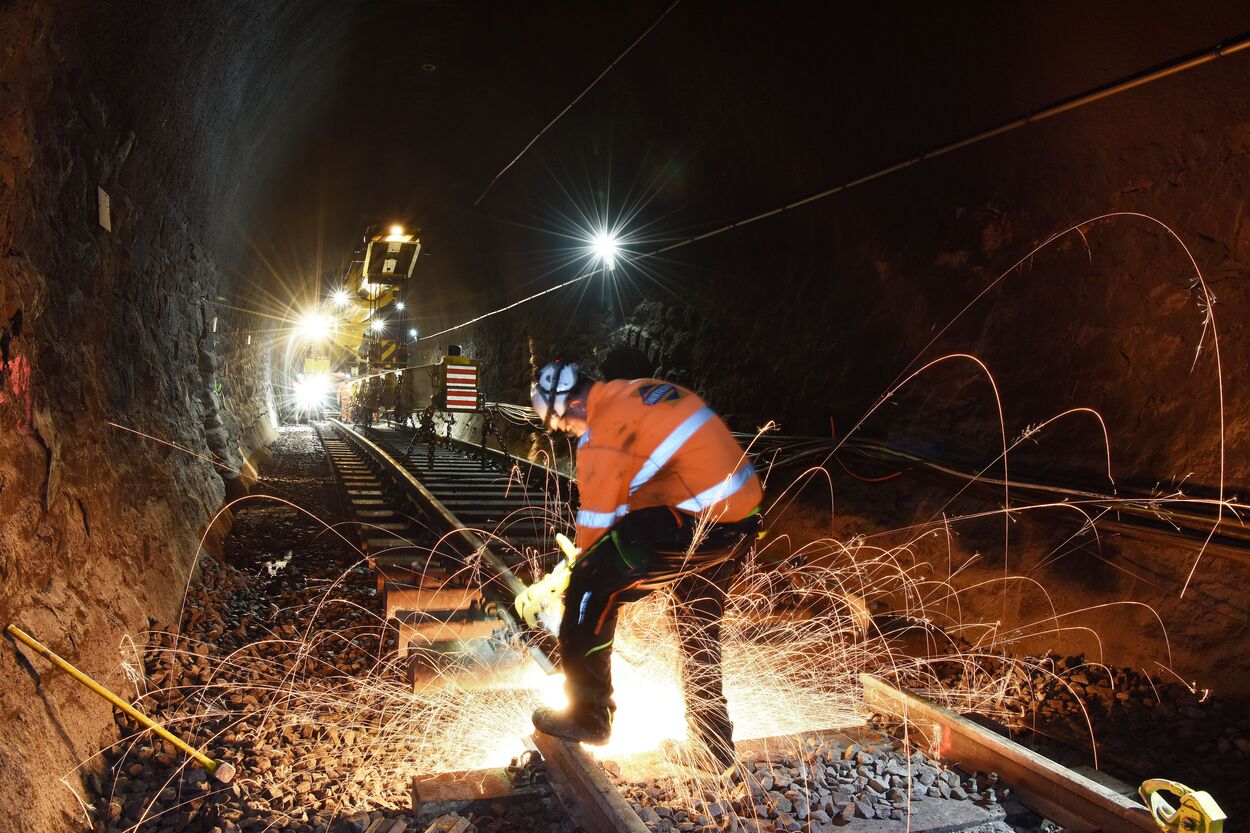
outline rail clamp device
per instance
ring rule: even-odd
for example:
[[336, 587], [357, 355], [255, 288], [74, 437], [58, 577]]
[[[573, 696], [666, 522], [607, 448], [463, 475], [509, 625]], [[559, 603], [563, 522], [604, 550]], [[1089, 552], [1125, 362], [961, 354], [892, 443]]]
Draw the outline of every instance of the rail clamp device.
[[[1139, 792], [1160, 828], [1168, 833], [1222, 833], [1225, 814], [1211, 796], [1206, 791], [1195, 791], [1182, 784], [1165, 779], [1149, 779], [1140, 785]], [[1161, 792], [1172, 793], [1180, 799], [1179, 807], [1174, 808], [1162, 797]]]

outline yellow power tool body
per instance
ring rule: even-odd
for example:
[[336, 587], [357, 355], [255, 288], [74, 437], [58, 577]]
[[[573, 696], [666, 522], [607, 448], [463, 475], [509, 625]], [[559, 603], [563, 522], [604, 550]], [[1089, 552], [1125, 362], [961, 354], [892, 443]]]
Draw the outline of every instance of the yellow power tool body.
[[581, 553], [564, 534], [556, 534], [556, 541], [565, 556], [549, 573], [517, 596], [514, 605], [517, 613], [530, 627], [542, 627], [558, 638], [560, 621], [563, 614], [563, 595], [569, 583], [572, 565]]

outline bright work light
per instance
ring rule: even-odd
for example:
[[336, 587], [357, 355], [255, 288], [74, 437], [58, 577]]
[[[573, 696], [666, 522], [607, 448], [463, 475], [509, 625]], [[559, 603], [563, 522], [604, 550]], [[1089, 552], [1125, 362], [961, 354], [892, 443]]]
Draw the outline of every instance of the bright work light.
[[304, 410], [311, 410], [321, 407], [329, 390], [329, 384], [327, 378], [321, 374], [302, 378], [295, 383], [294, 392], [297, 405]]
[[332, 293], [331, 299], [334, 304], [339, 307], [345, 307], [349, 302], [349, 296], [346, 290], [340, 288]]
[[387, 236], [383, 239], [387, 242], [396, 243], [405, 243], [412, 241], [412, 235], [405, 232], [404, 227], [397, 224], [389, 227]]
[[594, 254], [609, 272], [615, 269], [615, 259], [619, 249], [619, 241], [615, 236], [607, 232], [600, 232], [592, 242], [592, 250]]
[[332, 320], [326, 315], [316, 312], [308, 312], [296, 323], [296, 333], [300, 338], [310, 341], [320, 341], [328, 336], [333, 326]]

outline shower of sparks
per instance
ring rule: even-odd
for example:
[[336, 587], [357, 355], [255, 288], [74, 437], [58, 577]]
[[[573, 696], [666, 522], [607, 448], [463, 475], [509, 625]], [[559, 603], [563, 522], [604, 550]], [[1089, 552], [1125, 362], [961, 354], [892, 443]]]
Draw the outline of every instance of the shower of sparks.
[[[405, 804], [412, 776], [503, 766], [523, 751], [522, 738], [531, 732], [530, 714], [537, 705], [563, 705], [561, 680], [543, 673], [514, 635], [498, 635], [490, 652], [446, 653], [414, 641], [413, 659], [427, 672], [414, 690], [381, 616], [344, 591], [347, 569], [323, 592], [314, 592], [298, 607], [273, 611], [259, 636], [226, 653], [190, 634], [159, 633], [127, 663], [138, 693], [135, 703], [209, 750], [220, 744], [254, 751], [239, 761], [241, 790], [265, 800], [276, 824], [297, 820], [277, 797], [302, 795], [300, 807], [308, 809], [305, 782], [313, 771], [326, 808], [338, 814]], [[788, 540], [774, 541], [749, 559], [731, 592], [723, 630], [725, 688], [737, 740], [861, 725], [867, 720], [857, 675], [868, 670], [956, 709], [1004, 718], [1020, 683], [1014, 667], [1035, 673], [1044, 666], [1006, 656], [1012, 645], [1031, 636], [1082, 629], [1062, 612], [1006, 631], [997, 624], [964, 620], [961, 612], [984, 587], [959, 588], [920, 552], [932, 549], [935, 533], [929, 529], [891, 548], [825, 537], [794, 548]], [[594, 754], [624, 762], [660, 759], [679, 771], [711, 767], [702, 750], [688, 742], [681, 690], [679, 653], [667, 595], [655, 594], [623, 611], [613, 665], [618, 709], [612, 742]], [[472, 562], [451, 581], [480, 585], [489, 578]], [[304, 766], [268, 766], [267, 753], [277, 745]], [[869, 611], [886, 611], [902, 623], [898, 629], [882, 631]], [[527, 552], [530, 569], [538, 569], [543, 554]], [[546, 516], [554, 507], [533, 506], [529, 513]], [[957, 686], [950, 685], [952, 666], [959, 669]], [[482, 530], [496, 547], [505, 543]]]
[[[239, 761], [241, 790], [264, 801], [276, 824], [299, 821], [278, 797], [303, 796], [298, 806], [308, 809], [306, 780], [315, 776], [325, 809], [338, 814], [405, 805], [412, 776], [501, 766], [520, 753], [536, 705], [563, 705], [561, 679], [543, 673], [514, 634], [498, 633], [491, 650], [449, 654], [417, 639], [411, 653], [425, 672], [415, 690], [407, 681], [407, 663], [394, 654], [393, 634], [379, 614], [344, 588], [362, 561], [292, 608], [272, 610], [260, 633], [227, 652], [194, 633], [159, 633], [127, 663], [139, 705], [210, 751], [222, 743], [253, 752]], [[732, 588], [723, 628], [725, 689], [738, 740], [860, 725], [867, 719], [857, 674], [868, 670], [957, 710], [1007, 719], [1029, 674], [1050, 673], [1044, 663], [1009, 657], [1012, 647], [1032, 637], [1084, 630], [1079, 618], [1090, 611], [1061, 611], [1009, 628], [968, 615], [990, 594], [1016, 587], [1044, 593], [1032, 578], [1013, 577], [961, 587], [942, 556], [950, 541], [934, 523], [911, 529], [901, 543], [876, 546], [863, 537], [843, 541], [830, 535], [801, 543], [778, 537], [752, 554]], [[624, 608], [613, 663], [618, 710], [613, 741], [595, 755], [638, 766], [687, 772], [711, 767], [705, 753], [687, 740], [677, 643], [667, 596], [661, 593]], [[539, 573], [551, 554], [511, 549], [503, 537], [514, 523], [568, 523], [569, 507], [544, 500], [540, 491], [516, 479], [514, 488], [533, 490], [540, 501], [479, 534], [526, 570]], [[479, 586], [490, 579], [481, 562], [470, 561], [449, 583]], [[813, 468], [774, 498], [770, 514], [825, 472]], [[268, 765], [267, 753], [279, 744], [298, 767]], [[345, 541], [338, 526], [326, 524], [327, 531]], [[947, 517], [942, 525], [957, 525], [966, 518]], [[187, 606], [185, 617], [202, 613]]]
[[[1217, 499], [1191, 499], [1179, 490], [1138, 498], [1075, 492], [1047, 503], [1013, 502], [1008, 458], [1019, 444], [1035, 439], [1057, 420], [1079, 416], [1096, 419], [1102, 428], [1110, 483], [1110, 437], [1098, 412], [1079, 407], [1010, 432], [994, 386], [1000, 430], [995, 460], [967, 478], [1002, 489], [1002, 507], [963, 515], [947, 514], [950, 503], [908, 527], [843, 539], [830, 530], [812, 540], [770, 539], [747, 559], [731, 590], [723, 630], [725, 689], [737, 739], [771, 737], [862, 724], [867, 717], [857, 676], [867, 670], [956, 710], [1016, 719], [1020, 692], [1038, 674], [1059, 681], [1048, 661], [1014, 657], [1028, 641], [1071, 633], [1100, 639], [1082, 620], [1109, 607], [1144, 608], [1128, 600], [1080, 610], [1059, 610], [1036, 577], [1011, 574], [1010, 520], [1028, 512], [1057, 509], [1081, 514], [1080, 535], [1097, 535], [1098, 520], [1108, 511], [1131, 510], [1164, 516], [1187, 506], [1217, 512], [1213, 533], [1226, 512], [1235, 517], [1250, 506], [1225, 499], [1223, 489], [1223, 391], [1211, 295], [1187, 250], [1201, 294], [1203, 342], [1210, 334], [1219, 404], [1220, 493]], [[412, 659], [424, 670], [416, 688], [407, 683], [408, 662], [394, 652], [394, 633], [365, 597], [346, 592], [357, 563], [294, 607], [271, 610], [262, 635], [225, 652], [193, 631], [159, 634], [127, 662], [139, 704], [210, 750], [219, 742], [254, 751], [240, 765], [242, 791], [263, 798], [278, 823], [296, 818], [283, 797], [304, 796], [310, 772], [319, 780], [318, 801], [335, 813], [406, 804], [409, 779], [418, 775], [500, 766], [522, 751], [534, 706], [562, 704], [561, 680], [544, 674], [524, 649], [524, 635], [498, 630], [489, 649], [452, 655], [416, 641]], [[623, 761], [660, 759], [680, 769], [709, 769], [710, 763], [687, 737], [678, 650], [667, 594], [659, 593], [625, 608], [620, 619], [613, 666], [618, 706], [613, 742], [594, 754]], [[790, 510], [800, 490], [829, 486], [824, 465], [848, 442], [845, 436], [831, 441], [760, 439], [755, 461], [773, 480], [781, 479], [774, 467], [807, 460], [816, 464], [786, 486], [771, 488], [767, 516], [773, 525]], [[550, 567], [552, 552], [517, 551], [506, 539], [511, 524], [538, 520], [546, 527], [568, 527], [571, 509], [517, 479], [515, 488], [533, 490], [534, 504], [480, 535], [531, 577]], [[979, 517], [1003, 520], [1004, 573], [991, 578], [971, 577], [974, 558], [955, 564], [951, 530]], [[946, 361], [964, 362], [993, 379], [977, 357], [960, 353], [924, 361], [922, 351], [874, 406], [874, 411], [917, 376]], [[1036, 594], [1045, 616], [1011, 624], [989, 612], [992, 597], [1005, 615], [1008, 595]], [[451, 581], [480, 587], [492, 577], [472, 558]], [[261, 764], [272, 745], [281, 744], [304, 768]], [[545, 462], [557, 469], [570, 456], [550, 437]], [[1161, 669], [1171, 664], [1167, 635], [1156, 613]], [[323, 519], [326, 530], [343, 539], [339, 527]], [[1091, 739], [1097, 736], [1091, 718], [1084, 716]]]

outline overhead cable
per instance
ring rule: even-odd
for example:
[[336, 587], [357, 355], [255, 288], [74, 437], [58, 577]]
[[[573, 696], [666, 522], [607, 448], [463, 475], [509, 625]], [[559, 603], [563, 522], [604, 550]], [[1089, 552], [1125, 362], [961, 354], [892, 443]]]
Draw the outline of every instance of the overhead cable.
[[[980, 142], [1079, 108], [1147, 84], [1250, 49], [1250, 35], [1243, 35], [1234, 39], [1220, 42], [1210, 47], [1068, 98], [997, 126], [908, 158], [868, 174], [760, 213], [724, 225], [651, 251], [635, 255], [631, 259], [637, 261], [664, 254], [697, 242], [714, 237], [801, 206], [807, 205]], [[471, 325], [588, 278], [601, 270], [593, 270], [500, 308], [421, 339], [433, 338]], [[524, 153], [524, 149], [496, 178], [503, 175]], [[551, 124], [571, 108], [571, 103]], [[541, 136], [541, 131], [525, 150]], [[629, 52], [636, 41], [617, 60]], [[675, 2], [660, 19], [675, 6]]]
[[678, 4], [681, 0], [674, 0], [655, 21], [622, 52], [563, 109], [535, 135], [515, 157], [497, 173], [474, 203], [475, 206], [483, 200], [496, 182], [525, 155], [532, 146], [588, 93], [664, 19]]

